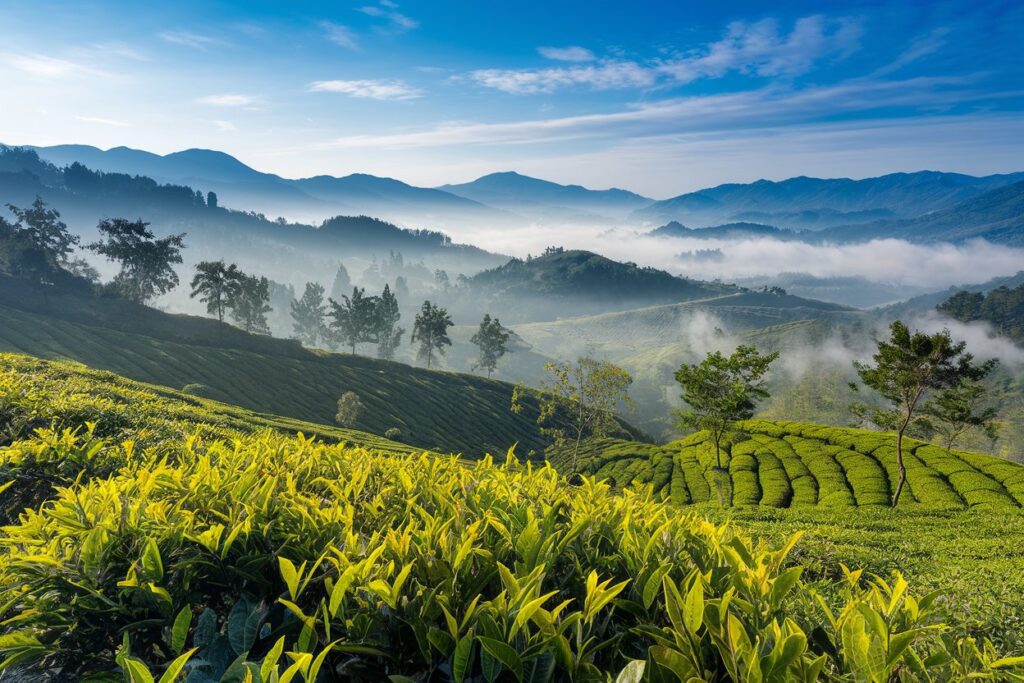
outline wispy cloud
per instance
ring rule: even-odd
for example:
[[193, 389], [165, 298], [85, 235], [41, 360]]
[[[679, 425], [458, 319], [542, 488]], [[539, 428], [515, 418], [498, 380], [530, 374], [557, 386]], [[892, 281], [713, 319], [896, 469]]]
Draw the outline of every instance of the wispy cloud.
[[540, 55], [546, 58], [558, 61], [577, 62], [586, 62], [595, 60], [596, 57], [592, 51], [586, 48], [578, 46], [570, 46], [568, 47], [539, 47], [537, 50]]
[[400, 31], [406, 31], [419, 27], [419, 21], [408, 16], [398, 11], [398, 4], [389, 0], [383, 0], [375, 4], [358, 7], [358, 11], [368, 16], [384, 19], [390, 24], [390, 28]]
[[83, 122], [114, 127], [129, 127], [133, 124], [120, 120], [98, 117], [75, 115], [75, 119]]
[[36, 77], [57, 79], [62, 78], [88, 76], [105, 76], [110, 74], [104, 71], [83, 63], [36, 53], [23, 53], [19, 54], [5, 53], [0, 53], [0, 57], [14, 68]]
[[319, 24], [325, 35], [328, 40], [342, 47], [352, 50], [360, 50], [359, 45], [354, 31], [347, 26], [337, 23], [329, 21], [321, 21]]
[[314, 82], [309, 85], [309, 90], [315, 92], [328, 92], [344, 94], [356, 98], [399, 101], [415, 99], [423, 96], [423, 92], [400, 81], [366, 80], [327, 80]]
[[218, 131], [227, 132], [235, 131], [238, 129], [233, 122], [225, 120], [213, 120], [212, 123], [217, 127]]
[[197, 103], [205, 105], [224, 107], [252, 107], [260, 103], [260, 98], [251, 95], [231, 93], [204, 96], [196, 99]]
[[[782, 32], [777, 21], [770, 19], [753, 22], [735, 22], [729, 25], [723, 38], [698, 50], [682, 52], [643, 63], [615, 58], [602, 59], [596, 64], [538, 69], [483, 69], [470, 72], [469, 78], [481, 85], [513, 94], [546, 93], [573, 86], [587, 86], [598, 90], [633, 88], [647, 88], [657, 85], [681, 85], [703, 78], [718, 78], [733, 72], [762, 77], [794, 77], [806, 73], [818, 62], [826, 58], [847, 56], [858, 48], [862, 30], [860, 22], [849, 18], [831, 19], [816, 15], [797, 19], [789, 33]], [[543, 56], [564, 61], [593, 61], [595, 56], [583, 47], [539, 48]]]
[[214, 47], [226, 46], [230, 43], [222, 39], [205, 34], [201, 34], [183, 30], [167, 31], [159, 33], [159, 38], [166, 42], [195, 49], [204, 50]]
[[946, 37], [950, 32], [947, 27], [939, 27], [923, 35], [914, 38], [909, 45], [895, 60], [874, 72], [875, 76], [889, 74], [940, 50], [946, 43]]
[[[799, 89], [775, 86], [740, 92], [670, 99], [646, 103], [616, 112], [500, 123], [448, 122], [427, 130], [380, 135], [348, 136], [331, 141], [330, 146], [407, 148], [474, 144], [505, 145], [602, 138], [617, 140], [712, 131], [732, 131], [770, 126], [803, 123], [842, 114], [857, 113], [893, 107], [940, 107], [976, 100], [992, 99], [993, 93], [971, 90], [972, 79], [955, 77], [919, 77], [892, 81], [856, 79], [832, 85]], [[1006, 97], [1021, 95], [1005, 92]]]

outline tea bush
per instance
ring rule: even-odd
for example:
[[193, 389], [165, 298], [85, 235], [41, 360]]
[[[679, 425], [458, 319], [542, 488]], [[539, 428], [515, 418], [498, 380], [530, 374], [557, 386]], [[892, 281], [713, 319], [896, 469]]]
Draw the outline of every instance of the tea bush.
[[[160, 672], [193, 680], [398, 680], [606, 680], [667, 680], [810, 681], [858, 674], [861, 680], [886, 681], [973, 674], [994, 679], [1021, 664], [984, 643], [949, 638], [936, 595], [916, 596], [898, 574], [885, 581], [852, 571], [830, 586], [831, 597], [801, 581], [802, 567], [787, 563], [797, 535], [774, 547], [752, 543], [735, 529], [654, 499], [650, 485], [617, 493], [592, 478], [568, 487], [553, 468], [519, 464], [511, 455], [502, 466], [487, 460], [469, 465], [453, 457], [402, 455], [283, 437], [269, 431], [228, 441], [198, 437], [152, 445], [149, 453], [130, 455], [117, 474], [65, 487], [39, 509], [26, 511], [0, 535], [0, 577], [3, 667], [95, 676], [120, 670], [133, 682]], [[82, 447], [90, 437], [67, 437], [72, 448]]]

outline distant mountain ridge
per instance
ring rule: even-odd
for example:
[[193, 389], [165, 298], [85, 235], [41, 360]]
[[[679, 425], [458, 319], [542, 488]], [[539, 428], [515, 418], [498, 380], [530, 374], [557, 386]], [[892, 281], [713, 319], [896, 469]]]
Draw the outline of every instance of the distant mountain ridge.
[[898, 238], [918, 243], [959, 242], [979, 238], [1008, 246], [1024, 247], [1024, 180], [991, 190], [947, 208], [909, 219], [871, 222], [852, 226], [836, 226], [815, 234], [818, 239], [833, 241], [863, 241], [876, 238]]
[[513, 171], [507, 171], [489, 174], [467, 183], [442, 185], [438, 189], [485, 204], [514, 212], [537, 211], [553, 216], [557, 215], [568, 216], [574, 213], [605, 213], [623, 217], [631, 211], [651, 204], [654, 200], [623, 189], [592, 190], [578, 185], [564, 185], [523, 175]]
[[362, 174], [353, 174], [344, 177], [320, 176], [298, 179], [287, 179], [274, 174], [257, 171], [232, 156], [222, 152], [202, 149], [190, 149], [164, 155], [123, 147], [106, 150], [84, 145], [58, 145], [49, 147], [25, 147], [36, 151], [44, 159], [59, 166], [78, 162], [94, 170], [147, 176], [159, 182], [182, 184], [217, 193], [223, 205], [271, 214], [285, 214], [302, 219], [323, 218], [341, 213], [353, 215], [366, 214], [400, 222], [413, 221], [421, 224], [439, 216], [497, 220], [506, 220], [510, 217], [500, 211], [469, 199], [436, 189], [416, 187], [398, 180]]
[[[877, 219], [880, 211], [891, 212], [895, 218], [909, 218], [950, 207], [989, 191], [1024, 180], [1024, 172], [978, 177], [955, 173], [921, 171], [912, 173], [896, 173], [862, 180], [797, 177], [781, 181], [760, 180], [750, 184], [726, 184], [681, 195], [638, 209], [633, 215], [636, 219], [651, 222], [679, 221], [683, 223], [710, 225], [755, 217], [771, 217], [773, 224], [783, 227], [808, 227], [808, 214], [800, 219], [801, 212], [816, 212], [816, 228]], [[778, 222], [789, 216], [790, 225]]]

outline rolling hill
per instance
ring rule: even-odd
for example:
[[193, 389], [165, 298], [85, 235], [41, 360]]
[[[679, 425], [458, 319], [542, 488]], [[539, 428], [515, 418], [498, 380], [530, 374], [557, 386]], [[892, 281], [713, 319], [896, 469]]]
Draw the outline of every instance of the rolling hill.
[[[896, 173], [862, 180], [798, 177], [780, 181], [761, 180], [747, 184], [726, 184], [689, 193], [651, 204], [634, 212], [634, 218], [655, 224], [673, 220], [693, 224], [711, 225], [742, 220], [765, 220], [782, 227], [824, 227], [868, 221], [883, 217], [874, 212], [889, 212], [893, 218], [909, 218], [950, 207], [994, 189], [1024, 180], [1024, 173], [975, 177], [961, 174], [922, 171], [913, 173]], [[816, 220], [811, 226], [801, 212], [815, 212]]]
[[650, 267], [640, 267], [633, 263], [618, 262], [588, 251], [554, 248], [541, 256], [525, 260], [513, 259], [504, 265], [480, 272], [469, 279], [468, 283], [474, 296], [509, 323], [525, 320], [543, 320], [705, 298], [739, 291], [733, 286], [687, 279]]
[[174, 387], [200, 383], [207, 398], [231, 403], [252, 411], [325, 424], [333, 424], [337, 397], [345, 391], [356, 391], [365, 407], [354, 428], [378, 435], [397, 427], [400, 441], [425, 449], [460, 453], [478, 458], [486, 452], [501, 454], [517, 441], [523, 454], [541, 450], [546, 443], [533, 419], [509, 412], [513, 384], [471, 375], [427, 370], [393, 362], [302, 349], [296, 342], [249, 335], [215, 320], [183, 315], [171, 315], [123, 301], [68, 292], [55, 292], [0, 275], [0, 350], [51, 359], [74, 360], [140, 381]]
[[[794, 422], [754, 420], [739, 425], [751, 438], [729, 445], [721, 458], [729, 476], [723, 485], [723, 500], [726, 505], [782, 508], [812, 506], [835, 508], [866, 507], [888, 508], [896, 472], [894, 439], [891, 434]], [[990, 455], [946, 450], [914, 440], [904, 453], [909, 477], [901, 507], [1016, 509], [1024, 508], [1024, 466]], [[589, 441], [580, 456], [579, 469], [602, 479], [612, 479], [617, 487], [644, 482], [678, 505], [717, 500], [714, 447], [704, 432], [679, 441], [662, 446], [611, 439]], [[564, 450], [551, 457], [554, 464], [564, 467], [572, 452]]]
[[791, 230], [782, 229], [769, 225], [745, 222], [729, 223], [717, 226], [694, 228], [689, 228], [676, 221], [671, 222], [648, 231], [648, 235], [656, 237], [673, 237], [703, 239], [727, 239], [769, 237], [777, 239], [794, 239], [799, 237], [798, 233]]

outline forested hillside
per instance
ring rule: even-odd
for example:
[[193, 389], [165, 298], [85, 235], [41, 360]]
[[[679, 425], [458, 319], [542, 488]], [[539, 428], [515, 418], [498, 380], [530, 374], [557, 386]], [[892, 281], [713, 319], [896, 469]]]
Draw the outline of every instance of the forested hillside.
[[964, 322], [983, 321], [990, 324], [997, 333], [1007, 337], [1020, 344], [1024, 344], [1024, 282], [1011, 289], [1005, 285], [990, 290], [986, 293], [963, 291], [957, 293], [938, 306], [939, 311], [951, 317]]

